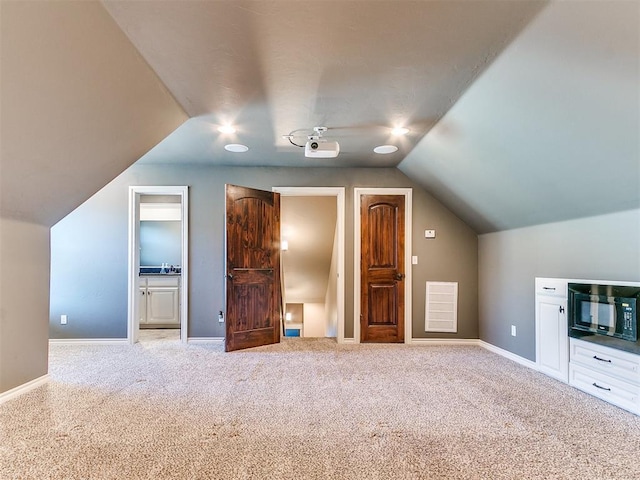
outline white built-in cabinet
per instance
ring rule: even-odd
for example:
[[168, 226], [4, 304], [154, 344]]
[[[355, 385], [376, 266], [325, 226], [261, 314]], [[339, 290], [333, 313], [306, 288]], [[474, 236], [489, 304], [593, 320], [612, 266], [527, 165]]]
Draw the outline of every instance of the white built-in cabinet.
[[179, 309], [180, 297], [179, 293], [180, 289], [180, 276], [150, 276], [148, 277], [140, 277], [140, 291], [139, 314], [141, 327], [180, 327]]
[[539, 371], [566, 383], [569, 381], [569, 346], [567, 316], [567, 291], [568, 281], [563, 279], [535, 278], [536, 289], [535, 304], [536, 326], [536, 361]]
[[604, 400], [634, 413], [640, 414], [640, 355], [604, 345], [598, 335], [582, 338], [569, 338], [569, 330], [567, 314], [568, 290], [568, 283], [603, 283], [638, 286], [638, 283], [622, 282], [611, 282], [550, 278], [535, 278], [536, 355], [536, 363], [539, 371]]
[[640, 414], [640, 356], [635, 354], [578, 339], [570, 338], [571, 349], [570, 360], [570, 385], [634, 413]]

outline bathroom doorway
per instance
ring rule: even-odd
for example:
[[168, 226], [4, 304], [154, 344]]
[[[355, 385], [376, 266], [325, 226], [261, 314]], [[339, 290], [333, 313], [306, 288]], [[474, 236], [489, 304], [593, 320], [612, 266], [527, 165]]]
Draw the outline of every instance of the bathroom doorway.
[[173, 332], [158, 332], [157, 338], [173, 338], [177, 329], [181, 341], [186, 344], [188, 336], [188, 186], [130, 186], [129, 191], [128, 324], [127, 336], [129, 343], [136, 343], [139, 339], [140, 330], [172, 329]]

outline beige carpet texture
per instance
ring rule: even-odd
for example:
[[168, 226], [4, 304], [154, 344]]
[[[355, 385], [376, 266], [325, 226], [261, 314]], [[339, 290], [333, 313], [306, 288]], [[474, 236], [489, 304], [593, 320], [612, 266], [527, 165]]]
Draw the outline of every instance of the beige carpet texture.
[[136, 345], [51, 345], [49, 383], [0, 405], [0, 479], [13, 479], [599, 479], [640, 479], [640, 418], [477, 346], [339, 345], [332, 339], [287, 339], [280, 344], [225, 354], [221, 344], [182, 345], [179, 341], [150, 335]]

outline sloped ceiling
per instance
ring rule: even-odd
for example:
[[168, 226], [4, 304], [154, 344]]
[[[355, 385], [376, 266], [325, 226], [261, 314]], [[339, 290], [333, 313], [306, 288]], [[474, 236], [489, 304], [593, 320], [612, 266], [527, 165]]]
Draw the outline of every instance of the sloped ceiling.
[[0, 6], [2, 68], [0, 75], [0, 137], [0, 203], [2, 216], [51, 226], [70, 212], [134, 162], [186, 120], [187, 116], [101, 5], [96, 2], [59, 1], [1, 1]]
[[[480, 233], [640, 207], [639, 119], [639, 3], [624, 1], [566, 2], [512, 1], [291, 1], [105, 2], [1, 1], [0, 177], [2, 216], [52, 225], [136, 160], [152, 163], [175, 162], [227, 165], [336, 166], [396, 166], [427, 189]], [[309, 159], [280, 136], [295, 130], [306, 133], [315, 125], [326, 125], [343, 150], [337, 159]], [[400, 151], [385, 157], [371, 153], [374, 145], [395, 143]], [[240, 155], [225, 152], [222, 145], [233, 142], [248, 144], [250, 152]], [[408, 126], [412, 133], [399, 139], [390, 136], [389, 126]], [[239, 132], [228, 137], [216, 132], [217, 125], [235, 123]]]
[[640, 2], [555, 2], [544, 9], [519, 36], [475, 82], [399, 166], [404, 173], [415, 179], [480, 233], [640, 208]]
[[[506, 45], [526, 26], [546, 2], [538, 1], [322, 1], [252, 1], [232, 0], [189, 2], [130, 2], [103, 0], [103, 4], [192, 119], [141, 160], [147, 163], [181, 162], [213, 165], [276, 166], [396, 166]], [[296, 130], [295, 142], [304, 145], [314, 126], [328, 126], [327, 138], [339, 141], [341, 153], [337, 159], [306, 159], [302, 150], [281, 137]], [[222, 147], [228, 143], [244, 143], [251, 150], [241, 155], [226, 152]], [[398, 152], [388, 155], [376, 155], [372, 148], [389, 143], [399, 146]], [[392, 138], [389, 128], [394, 126], [407, 126], [412, 132], [404, 138]], [[216, 127], [230, 123], [237, 127], [236, 135], [220, 135]]]

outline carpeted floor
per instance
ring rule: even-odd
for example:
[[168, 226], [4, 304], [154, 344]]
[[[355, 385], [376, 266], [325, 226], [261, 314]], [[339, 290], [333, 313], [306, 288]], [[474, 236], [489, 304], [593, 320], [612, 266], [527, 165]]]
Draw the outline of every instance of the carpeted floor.
[[288, 339], [281, 344], [225, 354], [222, 345], [181, 345], [176, 337], [159, 338], [150, 333], [136, 346], [52, 345], [50, 355], [50, 383], [0, 406], [0, 479], [500, 479], [640, 479], [640, 418], [476, 346], [339, 345], [328, 339]]

